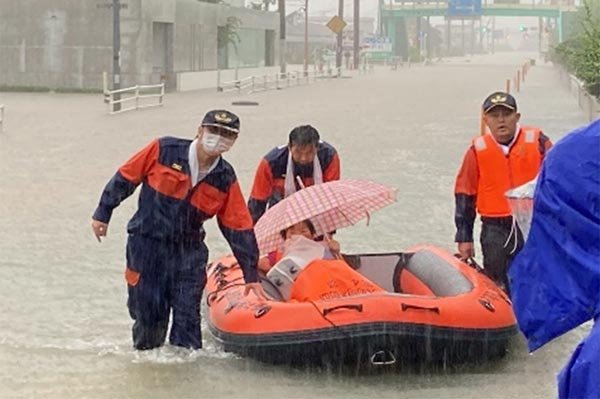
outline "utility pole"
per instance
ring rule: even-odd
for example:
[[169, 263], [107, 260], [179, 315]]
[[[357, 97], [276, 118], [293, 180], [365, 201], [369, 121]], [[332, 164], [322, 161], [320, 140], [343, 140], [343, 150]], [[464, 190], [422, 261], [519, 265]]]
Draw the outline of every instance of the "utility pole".
[[286, 70], [286, 19], [285, 4], [285, 0], [278, 0], [278, 9], [280, 16], [280, 72], [285, 74]]
[[308, 0], [305, 0], [305, 7], [304, 5], [305, 13], [305, 20], [304, 41], [304, 65], [303, 69], [305, 77], [308, 73], [308, 52], [309, 54], [308, 47]]
[[383, 20], [383, 8], [384, 0], [378, 0], [378, 23], [377, 34], [378, 36], [382, 36], [384, 35]]
[[432, 32], [430, 20], [430, 16], [426, 16], [426, 34], [425, 38], [426, 42], [426, 55], [427, 59], [431, 59], [433, 55], [432, 53], [431, 44], [431, 34]]
[[446, 34], [446, 57], [450, 56], [451, 46], [451, 37], [452, 33], [451, 28], [451, 19], [450, 15], [447, 19]]
[[417, 62], [421, 61], [422, 52], [421, 51], [423, 46], [422, 45], [423, 38], [422, 25], [422, 18], [418, 16], [416, 18], [416, 27], [415, 32], [416, 30], [415, 42], [415, 46], [418, 51], [418, 55]]
[[470, 50], [471, 56], [474, 55], [475, 41], [475, 18], [473, 17], [471, 17], [470, 32]]
[[360, 55], [359, 51], [360, 51], [359, 47], [360, 41], [360, 15], [359, 0], [354, 0], [354, 4], [353, 8], [354, 14], [353, 19], [354, 17], [354, 44], [353, 48], [354, 56], [353, 65], [354, 63], [354, 70], [359, 68]]
[[491, 41], [491, 53], [494, 54], [495, 52], [495, 17], [492, 17], [492, 22]]
[[[343, 28], [337, 35], [337, 40], [336, 63], [336, 67], [338, 71], [338, 76], [341, 75], [342, 58], [343, 46]], [[338, 15], [343, 21], [344, 9], [344, 0], [339, 0], [338, 7]]]
[[465, 21], [464, 17], [462, 17], [461, 22], [461, 45], [462, 55], [464, 56], [466, 55], [465, 38]]
[[[113, 90], [119, 90], [121, 81], [120, 62], [120, 0], [113, 0]], [[113, 111], [119, 111], [121, 108], [121, 103], [115, 103], [113, 106]], [[113, 94], [113, 101], [117, 101], [120, 100], [120, 94]]]
[[478, 46], [479, 52], [483, 54], [484, 50], [484, 29], [488, 28], [487, 27], [483, 27], [483, 18], [480, 19], [479, 30], [479, 42]]

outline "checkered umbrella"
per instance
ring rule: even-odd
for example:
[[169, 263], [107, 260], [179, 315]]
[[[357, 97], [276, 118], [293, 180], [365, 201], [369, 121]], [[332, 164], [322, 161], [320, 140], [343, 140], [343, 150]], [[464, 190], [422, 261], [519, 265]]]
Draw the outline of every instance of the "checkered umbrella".
[[369, 219], [371, 213], [391, 204], [396, 201], [396, 190], [392, 188], [373, 182], [364, 180], [339, 180], [316, 185], [300, 190], [271, 207], [258, 221], [255, 226], [255, 232], [260, 252], [265, 254], [278, 249], [284, 243], [280, 231], [309, 218], [313, 223], [319, 235], [354, 224], [364, 218]]

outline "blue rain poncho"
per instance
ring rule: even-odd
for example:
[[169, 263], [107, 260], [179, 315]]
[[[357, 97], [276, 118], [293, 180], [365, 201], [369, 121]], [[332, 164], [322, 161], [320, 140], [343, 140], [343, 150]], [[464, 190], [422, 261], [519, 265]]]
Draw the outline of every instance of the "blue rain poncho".
[[532, 352], [551, 340], [592, 319], [595, 323], [590, 334], [579, 344], [568, 363], [558, 376], [559, 398], [600, 398], [600, 324], [598, 319], [600, 314], [600, 120], [567, 135], [550, 150], [543, 164], [538, 180], [533, 202], [533, 215], [529, 235], [523, 249], [512, 264], [509, 273], [514, 310], [521, 330], [528, 339], [529, 348]]

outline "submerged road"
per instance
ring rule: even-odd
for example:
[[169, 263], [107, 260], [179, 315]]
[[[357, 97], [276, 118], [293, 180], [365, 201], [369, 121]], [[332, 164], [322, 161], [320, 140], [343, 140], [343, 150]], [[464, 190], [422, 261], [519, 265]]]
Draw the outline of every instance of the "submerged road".
[[[123, 161], [154, 137], [165, 135], [192, 137], [204, 113], [210, 108], [228, 108], [241, 115], [242, 131], [234, 149], [225, 156], [235, 167], [245, 195], [249, 193], [255, 169], [261, 157], [274, 146], [286, 143], [288, 133], [295, 125], [311, 123], [320, 131], [323, 139], [337, 146], [342, 158], [343, 177], [372, 179], [399, 188], [398, 203], [374, 215], [368, 228], [363, 224], [339, 232], [338, 239], [347, 253], [403, 250], [416, 243], [429, 243], [453, 250], [453, 184], [462, 156], [479, 127], [479, 109], [484, 96], [503, 87], [506, 78], [512, 77], [527, 55], [521, 54], [498, 54], [392, 71], [381, 67], [369, 75], [322, 82], [313, 85], [243, 96], [210, 92], [169, 94], [163, 108], [107, 116], [100, 95], [32, 94], [0, 93], [0, 102], [6, 105], [5, 133], [0, 134], [0, 298], [0, 397], [7, 398], [316, 398], [546, 398], [556, 396], [555, 376], [589, 327], [581, 327], [530, 356], [521, 337], [515, 339], [506, 358], [482, 365], [416, 372], [394, 372], [355, 376], [330, 370], [306, 371], [266, 365], [221, 352], [204, 328], [205, 349], [190, 354], [168, 347], [140, 354], [131, 350], [129, 318], [125, 304], [124, 261], [125, 225], [135, 209], [136, 199], [131, 197], [114, 214], [106, 241], [98, 245], [88, 225], [102, 188]], [[570, 130], [585, 123], [584, 117], [550, 65], [534, 66], [517, 98], [524, 123], [539, 126], [555, 141]], [[208, 242], [213, 259], [229, 251], [213, 220], [207, 224]], [[234, 107], [230, 102], [241, 99], [259, 101], [257, 107]]]

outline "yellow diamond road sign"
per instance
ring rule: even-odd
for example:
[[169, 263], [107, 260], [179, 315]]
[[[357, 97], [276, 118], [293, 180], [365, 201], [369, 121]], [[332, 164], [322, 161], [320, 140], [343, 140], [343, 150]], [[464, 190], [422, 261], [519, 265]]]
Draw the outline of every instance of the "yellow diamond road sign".
[[326, 25], [330, 30], [337, 34], [341, 32], [347, 24], [346, 23], [342, 18], [336, 15], [336, 16], [332, 17]]

